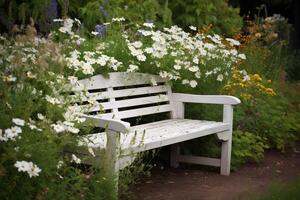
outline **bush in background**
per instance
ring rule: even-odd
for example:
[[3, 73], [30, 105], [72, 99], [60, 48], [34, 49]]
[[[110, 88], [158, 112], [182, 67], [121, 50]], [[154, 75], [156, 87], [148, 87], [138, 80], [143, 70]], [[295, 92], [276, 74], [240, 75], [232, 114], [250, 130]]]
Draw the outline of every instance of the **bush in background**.
[[169, 1], [170, 8], [174, 14], [172, 16], [173, 22], [181, 27], [186, 28], [191, 25], [199, 27], [211, 26], [211, 32], [219, 34], [223, 34], [230, 37], [235, 34], [239, 33], [243, 25], [243, 21], [239, 14], [239, 9], [231, 7], [226, 0], [190, 0], [186, 1], [174, 0]]

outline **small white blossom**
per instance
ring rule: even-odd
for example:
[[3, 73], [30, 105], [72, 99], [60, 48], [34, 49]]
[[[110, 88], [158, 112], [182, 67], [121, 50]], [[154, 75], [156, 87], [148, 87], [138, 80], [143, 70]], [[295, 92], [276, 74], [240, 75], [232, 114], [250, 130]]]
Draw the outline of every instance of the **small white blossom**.
[[195, 77], [199, 79], [200, 77], [201, 79], [201, 74], [198, 70], [195, 74]]
[[245, 60], [246, 59], [246, 55], [244, 54], [239, 54], [238, 57]]
[[11, 75], [7, 75], [9, 76], [4, 76], [3, 79], [4, 81], [9, 82], [15, 82], [17, 78]]
[[67, 131], [75, 134], [79, 133], [80, 130], [78, 128], [74, 127], [74, 123], [66, 121], [64, 123], [63, 121], [64, 129]]
[[93, 148], [89, 147], [88, 146], [88, 150], [90, 154], [94, 157], [96, 156], [93, 150]]
[[143, 44], [143, 43], [139, 41], [134, 41], [136, 42], [131, 43], [132, 46], [136, 48], [141, 48]]
[[33, 72], [29, 71], [27, 73], [27, 77], [33, 79], [37, 78], [37, 75], [32, 73]]
[[112, 22], [118, 22], [125, 21], [125, 18], [123, 17], [119, 17], [121, 18], [112, 18]]
[[28, 124], [29, 128], [32, 130], [42, 131], [43, 130], [39, 128], [38, 129], [36, 125], [32, 124]]
[[193, 88], [195, 88], [197, 85], [197, 81], [193, 80], [189, 82], [190, 86]]
[[53, 22], [63, 22], [63, 19], [53, 19]]
[[77, 157], [75, 156], [77, 155], [72, 154], [71, 162], [73, 162], [77, 164], [80, 164], [81, 162], [81, 160]]
[[194, 26], [189, 26], [190, 29], [194, 31], [196, 31], [198, 29]]
[[64, 162], [63, 161], [59, 161], [56, 167], [58, 168], [56, 169], [59, 169], [63, 166]]
[[144, 23], [143, 26], [150, 28], [154, 28], [156, 26], [152, 23]]
[[199, 60], [196, 56], [195, 58], [194, 56], [193, 61], [195, 64], [199, 64]]
[[57, 98], [53, 97], [52, 97], [48, 95], [47, 94], [45, 98], [46, 100], [47, 101], [52, 104], [54, 105], [63, 103]]
[[136, 65], [130, 64], [128, 70], [127, 68], [127, 72], [133, 72], [138, 70], [140, 68]]
[[65, 131], [65, 127], [63, 125], [59, 124], [52, 124], [51, 127], [56, 131], [54, 132], [60, 133]]
[[30, 178], [33, 177], [39, 176], [39, 174], [42, 170], [36, 165], [31, 162], [23, 161], [15, 161], [17, 162], [13, 165], [18, 169], [19, 172], [27, 172]]
[[20, 127], [16, 126], [12, 127], [8, 129], [5, 129], [5, 137], [9, 139], [13, 139], [17, 137], [18, 137], [19, 133], [22, 133], [22, 129]]
[[153, 48], [149, 48], [149, 47], [145, 49], [145, 52], [149, 54], [152, 54], [154, 52]]
[[173, 65], [174, 69], [179, 70], [181, 69], [181, 66], [179, 65], [174, 65], [174, 67]]
[[189, 80], [184, 79], [183, 81], [182, 79], [182, 84], [185, 84], [183, 85], [188, 84], [189, 84]]
[[226, 38], [226, 42], [227, 40], [231, 46], [239, 46], [240, 44], [240, 42], [231, 38]]
[[39, 113], [37, 113], [37, 116], [39, 120], [44, 120], [45, 118], [45, 116], [43, 114]]
[[250, 80], [250, 76], [248, 75], [246, 75], [243, 77], [243, 81], [249, 81]]
[[224, 78], [225, 77], [221, 74], [220, 73], [217, 77], [217, 81], [218, 81], [222, 82]]
[[82, 72], [87, 75], [90, 75], [94, 73], [94, 69], [91, 65], [90, 63], [86, 62], [84, 62], [82, 66]]
[[12, 121], [13, 123], [19, 126], [24, 126], [25, 125], [25, 121], [19, 118], [13, 118]]
[[141, 54], [137, 56], [137, 59], [140, 61], [145, 61], [146, 60], [146, 56], [142, 54]]
[[197, 66], [193, 66], [189, 68], [188, 67], [189, 71], [194, 72], [195, 72], [199, 71], [199, 67]]

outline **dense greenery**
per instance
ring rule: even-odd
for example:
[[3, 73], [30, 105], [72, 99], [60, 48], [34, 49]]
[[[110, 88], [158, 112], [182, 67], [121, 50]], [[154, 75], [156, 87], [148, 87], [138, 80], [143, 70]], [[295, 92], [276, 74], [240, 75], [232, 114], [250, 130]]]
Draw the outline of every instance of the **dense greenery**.
[[174, 23], [179, 25], [185, 28], [191, 25], [204, 28], [210, 26], [212, 27], [212, 32], [229, 36], [232, 36], [237, 33], [241, 30], [243, 24], [242, 19], [239, 15], [239, 9], [229, 6], [226, 0], [190, 0], [186, 1], [176, 0], [170, 0], [170, 7], [173, 13], [174, 13], [173, 18]]

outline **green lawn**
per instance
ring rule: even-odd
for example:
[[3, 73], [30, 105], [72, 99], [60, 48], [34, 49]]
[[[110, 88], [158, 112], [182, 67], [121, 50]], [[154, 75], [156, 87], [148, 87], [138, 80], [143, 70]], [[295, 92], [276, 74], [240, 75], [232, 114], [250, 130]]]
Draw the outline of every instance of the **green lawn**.
[[299, 178], [294, 181], [290, 182], [289, 183], [284, 185], [282, 184], [276, 184], [272, 185], [267, 193], [263, 195], [255, 197], [252, 197], [246, 200], [300, 200], [300, 178]]

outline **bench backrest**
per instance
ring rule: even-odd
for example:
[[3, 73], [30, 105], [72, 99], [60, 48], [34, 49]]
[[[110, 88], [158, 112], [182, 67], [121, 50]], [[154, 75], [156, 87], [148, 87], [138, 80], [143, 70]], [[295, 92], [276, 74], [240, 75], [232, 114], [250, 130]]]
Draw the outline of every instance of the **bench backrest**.
[[[101, 75], [97, 75], [87, 79], [80, 80], [79, 82], [84, 85], [92, 99], [96, 99], [99, 104], [88, 109], [87, 113], [94, 114], [98, 114], [105, 118], [123, 119], [128, 118], [146, 115], [172, 111], [172, 103], [170, 98], [171, 90], [170, 86], [166, 82], [166, 80], [158, 76], [154, 75], [139, 73], [114, 72], [109, 74], [109, 77], [105, 77]], [[154, 80], [158, 84], [156, 85], [151, 84]], [[99, 112], [103, 112], [100, 115]]]

